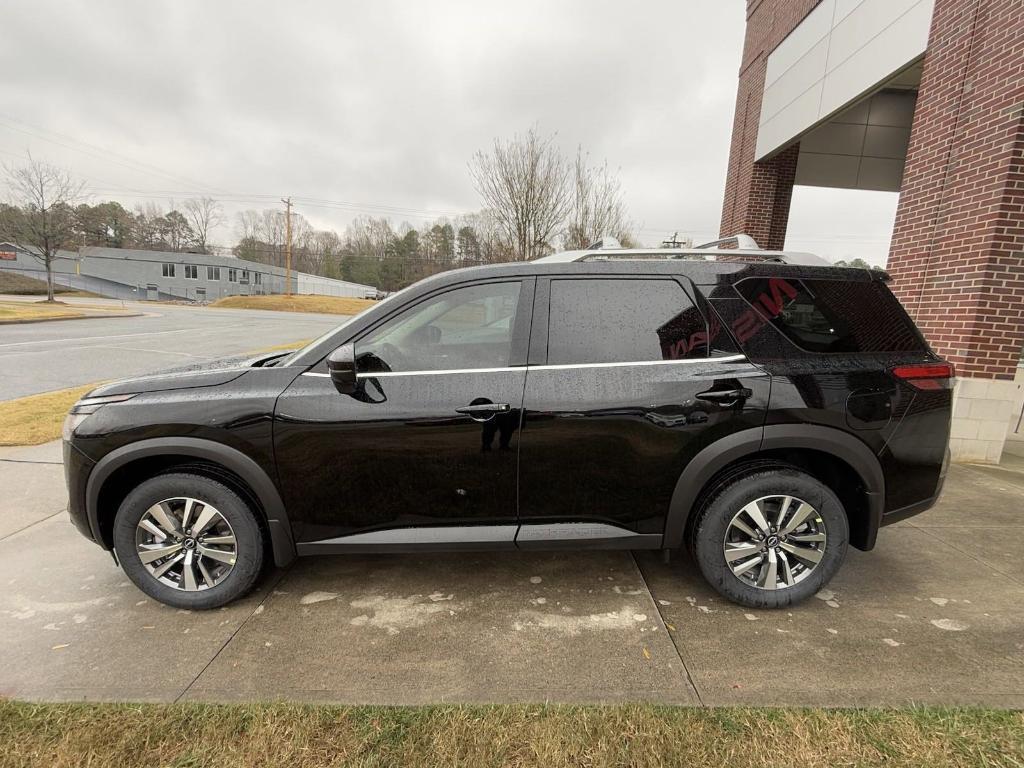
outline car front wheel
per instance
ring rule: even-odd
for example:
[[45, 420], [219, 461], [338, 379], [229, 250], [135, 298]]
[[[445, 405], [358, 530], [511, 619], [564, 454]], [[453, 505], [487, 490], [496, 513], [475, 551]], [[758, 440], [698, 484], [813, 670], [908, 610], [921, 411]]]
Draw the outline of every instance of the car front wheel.
[[846, 554], [849, 536], [847, 516], [840, 500], [828, 487], [809, 474], [790, 466], [758, 470], [734, 479], [715, 491], [704, 506], [696, 523], [692, 543], [695, 557], [704, 577], [720, 594], [741, 605], [758, 608], [779, 608], [799, 602], [820, 590], [837, 572]]
[[254, 585], [262, 568], [264, 547], [261, 529], [251, 509], [234, 491], [217, 481], [193, 473], [170, 473], [146, 480], [128, 494], [120, 506], [114, 524], [114, 547], [120, 563], [131, 580], [144, 592], [160, 602], [183, 609], [208, 609], [221, 606], [246, 594]]

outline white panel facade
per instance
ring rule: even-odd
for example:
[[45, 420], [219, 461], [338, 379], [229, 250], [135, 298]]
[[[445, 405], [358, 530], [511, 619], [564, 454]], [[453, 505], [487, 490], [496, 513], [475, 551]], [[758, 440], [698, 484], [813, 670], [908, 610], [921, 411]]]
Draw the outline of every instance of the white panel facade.
[[935, 0], [823, 0], [768, 57], [756, 153], [758, 161], [790, 144], [809, 129], [825, 120], [920, 57], [925, 52]]

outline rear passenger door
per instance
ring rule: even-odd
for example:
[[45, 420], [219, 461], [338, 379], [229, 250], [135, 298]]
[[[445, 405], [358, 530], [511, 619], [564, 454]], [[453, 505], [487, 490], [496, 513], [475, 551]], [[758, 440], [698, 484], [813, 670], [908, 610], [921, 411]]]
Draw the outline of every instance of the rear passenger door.
[[731, 432], [763, 425], [769, 379], [740, 355], [717, 323], [709, 327], [707, 310], [697, 305], [689, 281], [669, 276], [585, 276], [538, 279], [524, 406], [524, 418], [520, 449], [520, 529], [516, 544], [522, 548], [545, 548], [570, 539], [600, 547], [660, 547], [673, 488], [688, 460], [701, 449]]

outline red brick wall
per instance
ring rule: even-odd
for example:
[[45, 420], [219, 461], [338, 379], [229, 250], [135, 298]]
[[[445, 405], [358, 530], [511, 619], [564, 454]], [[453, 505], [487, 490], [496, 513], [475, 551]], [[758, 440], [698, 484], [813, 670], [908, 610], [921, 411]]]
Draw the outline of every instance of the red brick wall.
[[1024, 338], [1024, 4], [1019, 0], [937, 0], [916, 110], [888, 266], [893, 279], [893, 288], [934, 347], [958, 365], [958, 373], [984, 378], [1012, 379]]
[[743, 232], [752, 236], [762, 248], [779, 249], [783, 248], [788, 218], [798, 149], [793, 147], [767, 161], [755, 163], [754, 158], [765, 78], [766, 58], [821, 0], [748, 0], [746, 35], [740, 71], [726, 186], [720, 230], [721, 237]]

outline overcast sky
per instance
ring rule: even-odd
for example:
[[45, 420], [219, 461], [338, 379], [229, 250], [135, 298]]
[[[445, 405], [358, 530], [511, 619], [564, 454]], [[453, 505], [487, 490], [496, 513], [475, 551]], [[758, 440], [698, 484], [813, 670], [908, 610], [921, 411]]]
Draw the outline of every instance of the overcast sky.
[[[235, 214], [241, 209], [268, 207], [285, 195], [324, 202], [300, 202], [296, 209], [318, 226], [340, 229], [356, 214], [383, 214], [415, 224], [481, 207], [466, 169], [473, 152], [536, 124], [572, 153], [577, 145], [618, 171], [641, 242], [653, 245], [675, 230], [701, 240], [717, 236], [743, 34], [744, 0], [712, 2], [481, 2], [218, 2], [137, 0], [64, 2], [6, 0], [0, 30], [0, 161], [14, 164], [26, 153], [63, 165], [85, 180], [95, 199], [119, 199], [124, 205], [208, 195], [222, 199], [232, 224], [216, 233], [217, 243], [233, 242]], [[884, 264], [896, 201], [895, 194], [797, 188], [786, 247], [812, 250], [833, 259], [860, 256]]]

